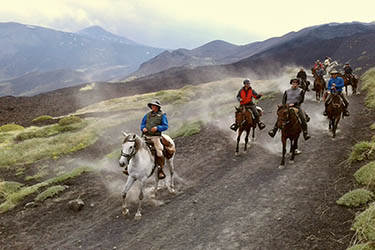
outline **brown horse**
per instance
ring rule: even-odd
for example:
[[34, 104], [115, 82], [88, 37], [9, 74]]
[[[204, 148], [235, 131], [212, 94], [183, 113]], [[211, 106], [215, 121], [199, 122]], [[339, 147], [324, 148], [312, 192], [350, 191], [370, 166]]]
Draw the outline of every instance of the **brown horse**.
[[344, 80], [344, 81], [346, 96], [348, 96], [348, 92], [347, 87], [350, 85], [352, 89], [352, 95], [355, 95], [357, 93], [358, 81], [358, 77], [354, 75], [345, 74], [343, 75], [339, 74]]
[[244, 130], [245, 131], [246, 131], [245, 143], [244, 150], [245, 152], [247, 150], [247, 146], [249, 134], [252, 127], [252, 142], [255, 138], [255, 132], [256, 124], [254, 120], [250, 111], [244, 107], [243, 106], [239, 108], [235, 107], [236, 110], [235, 115], [235, 121], [238, 127], [239, 127], [237, 139], [236, 152], [236, 156], [239, 152], [239, 144], [241, 136]]
[[331, 98], [330, 102], [327, 107], [327, 116], [329, 120], [329, 130], [331, 130], [334, 139], [336, 136], [336, 132], [338, 124], [343, 113], [344, 108], [343, 105], [342, 101], [340, 97], [337, 93], [331, 93]]
[[290, 147], [291, 155], [290, 161], [293, 162], [294, 158], [296, 154], [296, 150], [298, 147], [298, 142], [299, 136], [302, 131], [301, 123], [298, 121], [297, 114], [294, 108], [290, 107], [286, 104], [278, 106], [277, 114], [278, 118], [277, 126], [281, 129], [282, 133], [281, 137], [282, 145], [282, 158], [280, 166], [285, 166], [285, 162], [286, 144], [288, 138], [291, 143], [291, 149]]
[[321, 77], [318, 76], [314, 68], [311, 69], [311, 70], [314, 77], [314, 83], [316, 95], [316, 100], [320, 102], [322, 97], [323, 97], [324, 91], [324, 83]]

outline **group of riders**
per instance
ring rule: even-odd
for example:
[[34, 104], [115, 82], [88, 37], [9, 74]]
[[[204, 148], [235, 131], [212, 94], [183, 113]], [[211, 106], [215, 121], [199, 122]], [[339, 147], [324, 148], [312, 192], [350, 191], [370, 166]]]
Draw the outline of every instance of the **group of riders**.
[[[164, 165], [163, 145], [161, 139], [162, 132], [168, 129], [168, 121], [166, 113], [162, 112], [160, 102], [156, 99], [147, 104], [151, 111], [145, 114], [142, 120], [140, 128], [143, 136], [148, 144], [152, 145], [155, 152], [155, 166], [158, 170], [158, 178], [162, 179], [166, 177], [162, 169]], [[302, 67], [296, 77], [290, 80], [291, 87], [284, 92], [282, 99], [282, 104], [286, 104], [297, 109], [297, 113], [300, 121], [304, 139], [307, 140], [311, 138], [308, 132], [307, 123], [310, 119], [304, 111], [301, 106], [304, 101], [305, 92], [309, 90], [308, 86], [307, 75]], [[248, 78], [243, 81], [243, 87], [238, 91], [237, 98], [243, 113], [247, 110], [252, 112], [255, 122], [261, 131], [266, 127], [264, 123], [260, 121], [260, 115], [253, 99], [258, 99], [262, 97], [262, 94], [258, 94], [251, 86], [251, 82]], [[330, 92], [339, 94], [343, 101], [344, 105], [344, 115], [349, 116], [347, 109], [349, 103], [341, 91], [344, 86], [344, 82], [343, 78], [338, 76], [338, 72], [334, 70], [330, 72], [331, 76], [327, 87], [323, 87]], [[324, 81], [323, 76], [328, 65], [330, 64], [331, 58], [327, 57], [323, 65], [318, 59], [314, 65], [314, 69], [319, 77]], [[277, 120], [275, 126], [267, 133], [273, 138], [278, 131]], [[345, 74], [352, 75], [352, 70], [348, 62], [344, 68]], [[235, 123], [229, 127], [235, 131], [238, 129], [239, 125]], [[326, 108], [330, 100], [330, 96], [327, 97], [325, 104]], [[123, 172], [128, 175], [127, 168]], [[323, 115], [328, 115], [325, 110]]]
[[[309, 90], [310, 83], [307, 79], [307, 74], [302, 67], [296, 76], [297, 77], [290, 80], [291, 88], [285, 90], [282, 99], [282, 104], [287, 104], [288, 106], [296, 108], [298, 110], [297, 114], [300, 121], [304, 139], [307, 140], [311, 138], [308, 132], [307, 123], [310, 119], [308, 115], [303, 110], [301, 106], [304, 101], [305, 92]], [[331, 93], [335, 93], [341, 97], [343, 104], [343, 115], [348, 116], [350, 115], [348, 110], [349, 102], [342, 92], [344, 85], [344, 81], [342, 77], [338, 76], [338, 72], [335, 70], [330, 71], [330, 79], [327, 87], [323, 76], [324, 76], [327, 68], [331, 63], [331, 58], [327, 56], [323, 64], [318, 59], [315, 63], [313, 69], [316, 73], [317, 77], [321, 77], [324, 89], [328, 92], [325, 98], [325, 109], [322, 115], [327, 116], [327, 107], [331, 100]], [[259, 114], [255, 104], [253, 102], [252, 98], [259, 99], [262, 95], [257, 93], [250, 85], [251, 84], [249, 79], [245, 79], [243, 82], [244, 85], [238, 93], [237, 98], [240, 103], [240, 107], [243, 112], [250, 109], [255, 119], [255, 121], [261, 130], [266, 127], [259, 119]], [[347, 62], [343, 69], [345, 73], [349, 78], [353, 77], [353, 71], [349, 63]], [[271, 137], [275, 136], [279, 128], [276, 121], [275, 125], [268, 133]], [[241, 126], [234, 122], [230, 127], [234, 132]], [[315, 90], [315, 80], [312, 90]]]

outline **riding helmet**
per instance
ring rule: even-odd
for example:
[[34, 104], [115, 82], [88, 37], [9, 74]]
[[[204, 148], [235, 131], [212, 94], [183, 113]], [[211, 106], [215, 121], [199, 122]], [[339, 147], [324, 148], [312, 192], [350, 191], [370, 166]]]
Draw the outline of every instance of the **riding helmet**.
[[159, 100], [155, 100], [151, 101], [151, 102], [147, 104], [150, 109], [151, 109], [151, 105], [154, 105], [159, 107], [160, 109], [161, 107], [161, 105]]
[[250, 78], [249, 80], [248, 78], [244, 80], [243, 83], [244, 84], [250, 84]]
[[334, 74], [338, 74], [338, 71], [336, 70], [332, 70], [330, 73], [331, 75]]

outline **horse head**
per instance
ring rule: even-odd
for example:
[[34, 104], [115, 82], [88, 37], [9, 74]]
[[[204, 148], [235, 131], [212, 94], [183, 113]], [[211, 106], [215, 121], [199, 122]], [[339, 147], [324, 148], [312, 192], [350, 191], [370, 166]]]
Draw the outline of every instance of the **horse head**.
[[140, 148], [141, 140], [136, 134], [128, 134], [124, 132], [123, 131], [124, 139], [122, 145], [121, 153], [120, 157], [119, 162], [120, 167], [128, 166], [130, 161], [134, 155], [138, 152], [139, 148]]
[[282, 129], [283, 128], [291, 121], [290, 118], [290, 110], [288, 105], [286, 104], [282, 105], [278, 105], [277, 116], [278, 116], [277, 125], [278, 127]]
[[334, 109], [338, 109], [341, 108], [342, 104], [342, 102], [340, 96], [339, 97], [338, 93], [331, 93], [332, 97], [331, 96], [332, 100], [331, 102], [332, 104]]

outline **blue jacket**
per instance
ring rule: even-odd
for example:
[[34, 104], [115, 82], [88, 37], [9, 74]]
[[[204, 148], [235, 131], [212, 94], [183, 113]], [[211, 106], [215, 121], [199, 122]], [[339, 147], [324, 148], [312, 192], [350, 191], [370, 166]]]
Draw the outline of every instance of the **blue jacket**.
[[[165, 113], [163, 113], [162, 118], [162, 124], [157, 126], [158, 131], [162, 132], [168, 129], [168, 122], [167, 117]], [[141, 127], [140, 125], [141, 132], [143, 132], [143, 130], [146, 126], [147, 118], [147, 113], [143, 118], [141, 123]]]
[[337, 78], [331, 78], [328, 83], [328, 87], [327, 87], [330, 92], [332, 92], [332, 84], [334, 83], [336, 84], [336, 88], [337, 92], [342, 92], [342, 88], [344, 87], [344, 82], [343, 78], [339, 77], [335, 77]]

